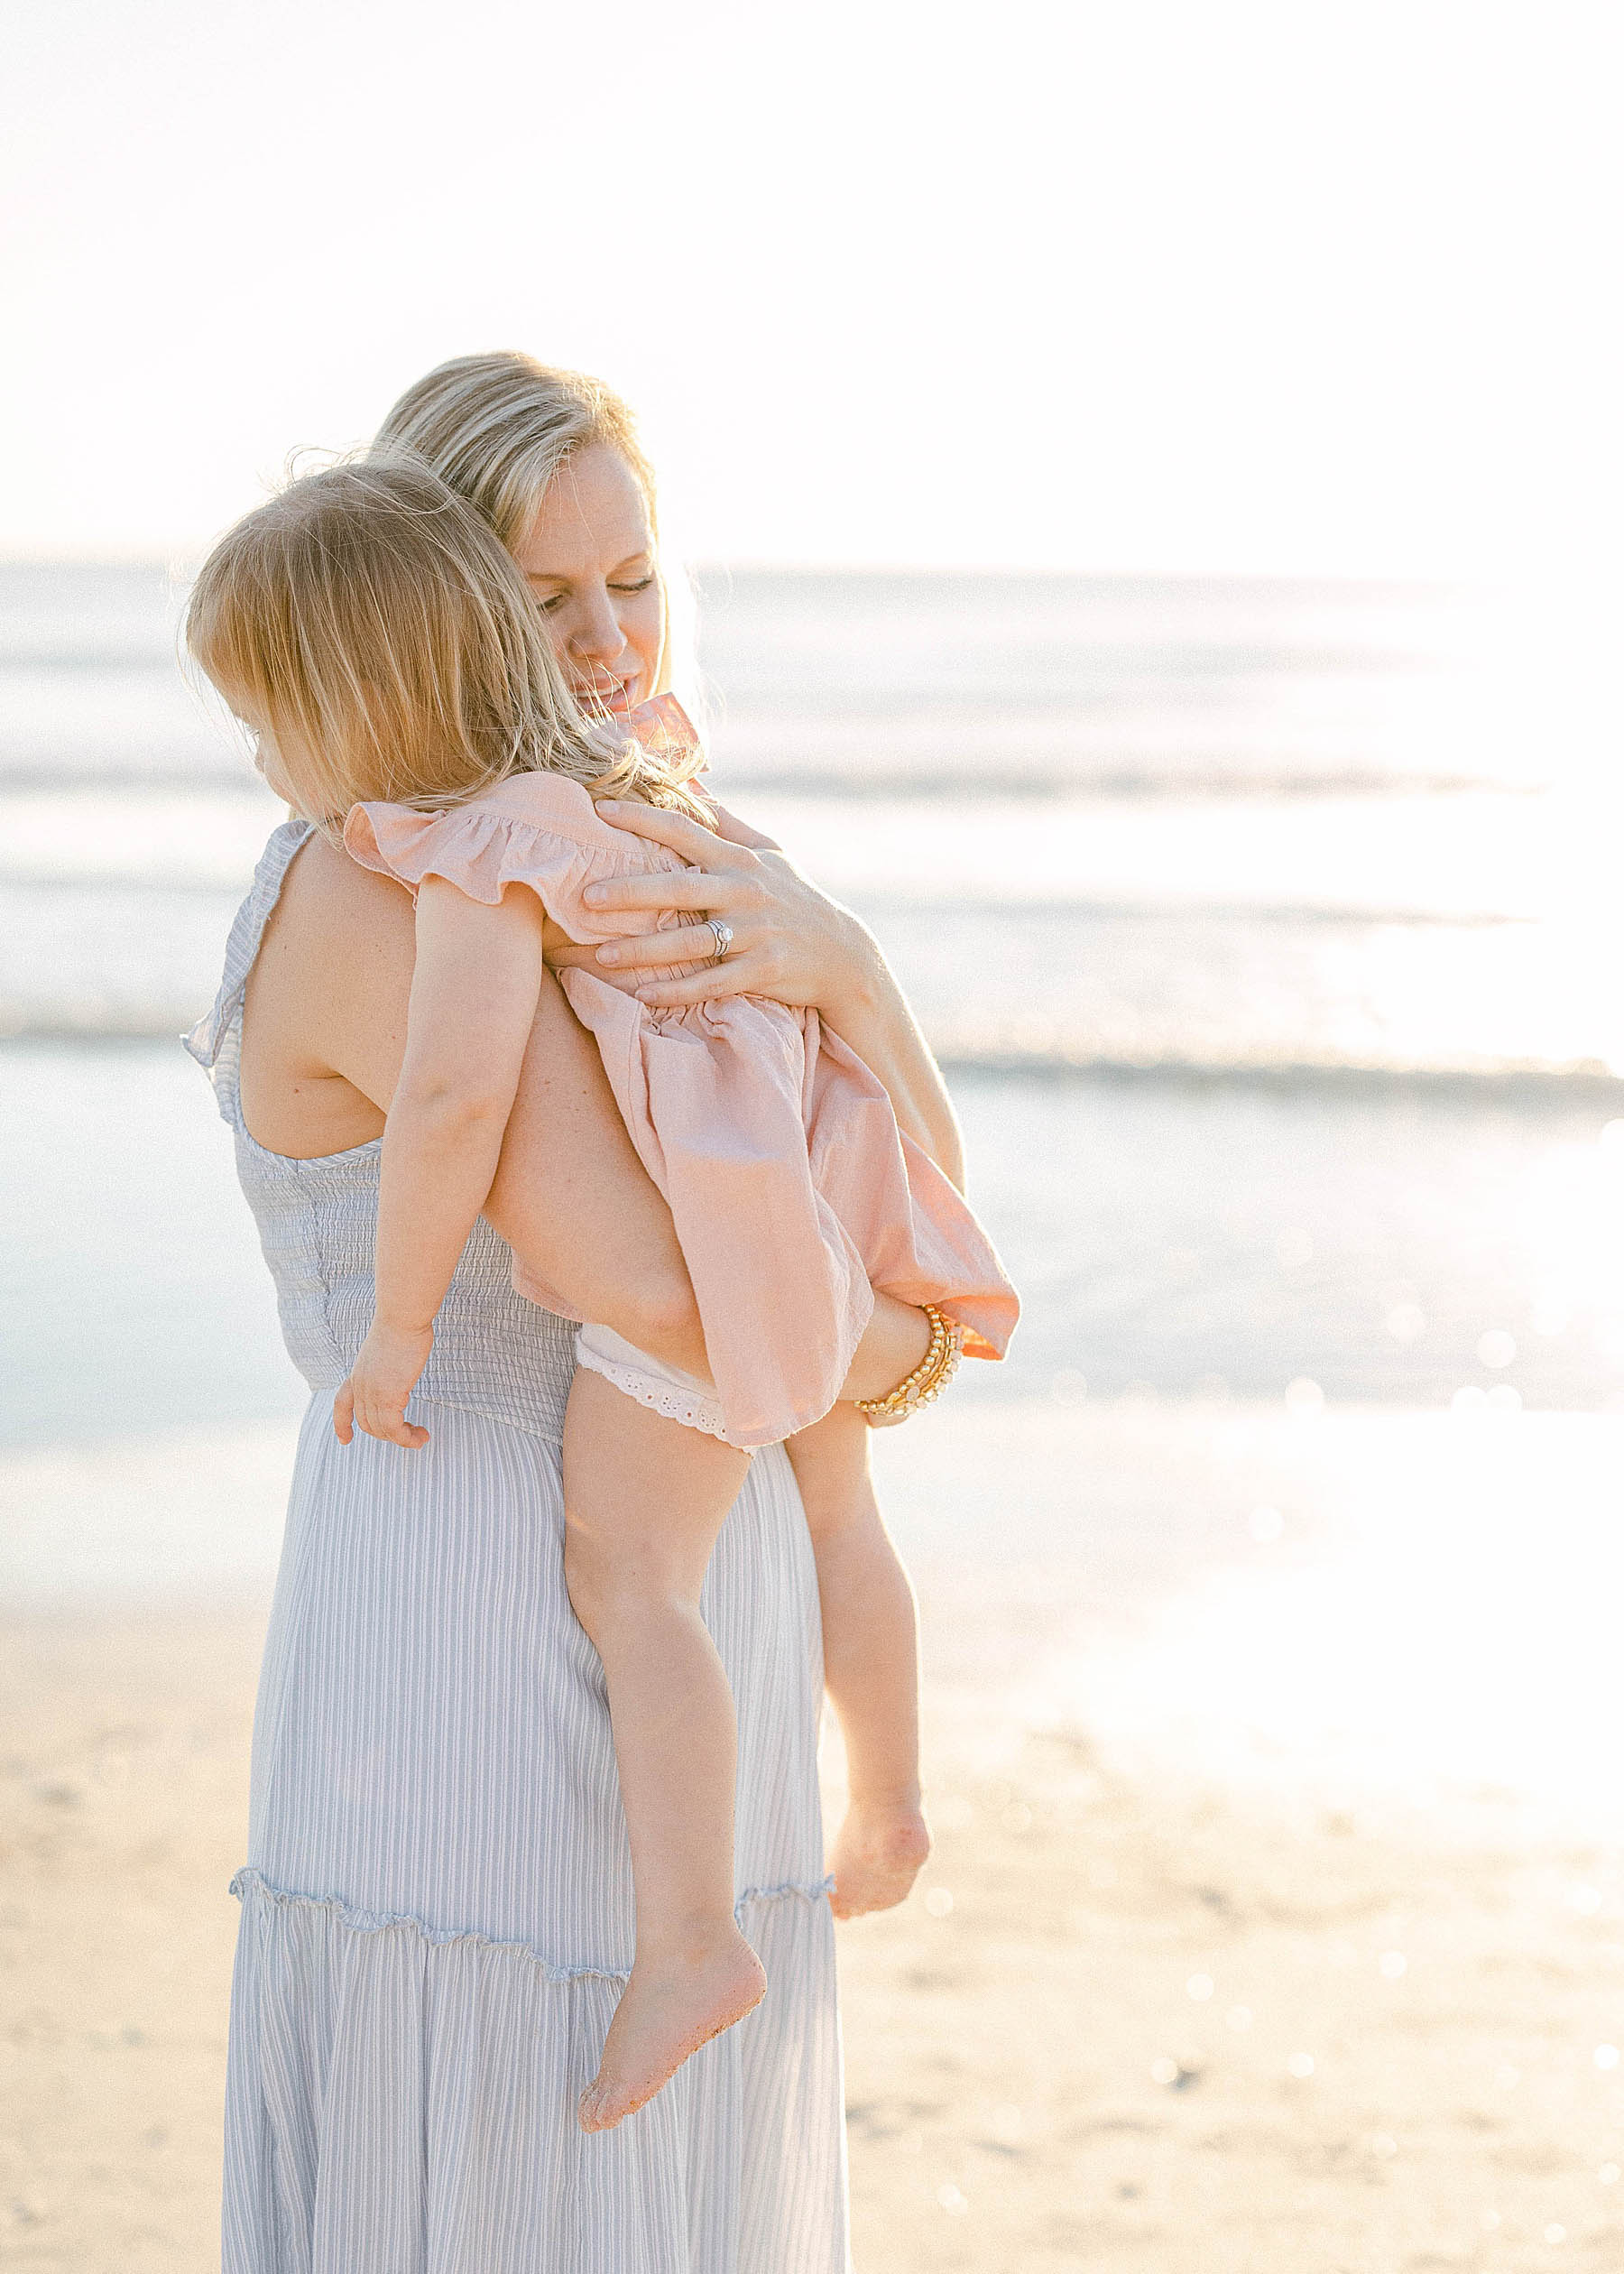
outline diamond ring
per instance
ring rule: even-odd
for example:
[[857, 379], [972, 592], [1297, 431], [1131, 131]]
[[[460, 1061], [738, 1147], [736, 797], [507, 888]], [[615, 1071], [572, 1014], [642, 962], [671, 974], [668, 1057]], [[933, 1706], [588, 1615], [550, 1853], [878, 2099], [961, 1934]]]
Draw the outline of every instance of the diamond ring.
[[726, 957], [733, 943], [734, 934], [732, 928], [720, 918], [713, 917], [706, 920], [715, 940], [715, 949], [712, 961], [718, 964]]

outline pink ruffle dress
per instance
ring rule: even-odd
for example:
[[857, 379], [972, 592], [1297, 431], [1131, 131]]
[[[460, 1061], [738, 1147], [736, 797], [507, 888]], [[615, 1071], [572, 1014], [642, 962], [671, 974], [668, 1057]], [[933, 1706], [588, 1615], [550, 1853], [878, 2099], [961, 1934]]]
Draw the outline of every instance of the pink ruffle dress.
[[[575, 1013], [595, 1038], [617, 1105], [645, 1168], [668, 1201], [694, 1288], [727, 1438], [743, 1447], [773, 1444], [822, 1417], [836, 1400], [879, 1290], [909, 1304], [935, 1303], [963, 1325], [967, 1354], [1001, 1358], [1018, 1318], [1018, 1299], [989, 1240], [955, 1186], [899, 1127], [882, 1084], [817, 1013], [742, 994], [665, 1012], [640, 1003], [629, 989], [583, 967], [558, 973]], [[443, 878], [476, 901], [494, 906], [512, 884], [531, 889], [570, 939], [592, 946], [627, 933], [625, 917], [594, 912], [583, 897], [590, 883], [685, 867], [668, 849], [600, 820], [587, 790], [562, 775], [528, 772], [443, 813], [379, 802], [357, 805], [346, 821], [345, 846], [358, 862], [415, 890], [427, 876]], [[514, 1262], [513, 1282], [520, 1293], [567, 1317], [569, 1307]], [[657, 928], [672, 929], [694, 918], [662, 910]], [[663, 732], [676, 707], [664, 698]]]

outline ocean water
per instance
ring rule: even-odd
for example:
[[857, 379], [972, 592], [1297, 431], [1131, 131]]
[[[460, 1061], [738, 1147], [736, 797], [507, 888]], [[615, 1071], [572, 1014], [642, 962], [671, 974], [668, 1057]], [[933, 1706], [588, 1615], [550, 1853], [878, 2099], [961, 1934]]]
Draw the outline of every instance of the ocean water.
[[[1006, 577], [737, 574], [699, 579], [699, 642], [715, 784], [876, 925], [945, 1056], [963, 1065], [1444, 1075], [1616, 1077], [1624, 1068], [1624, 1028], [1605, 946], [1614, 930], [1607, 759], [1564, 663], [1508, 649], [1504, 604], [1426, 589]], [[274, 810], [227, 732], [181, 681], [174, 658], [178, 589], [155, 569], [0, 567], [0, 1035], [165, 1036], [196, 1006], [219, 930]]]
[[[1615, 1410], [1624, 1400], [1624, 1036], [1615, 858], [1619, 734], [1582, 640], [1564, 644], [1530, 605], [1437, 589], [1184, 581], [740, 572], [699, 578], [699, 642], [715, 786], [873, 925], [944, 1059], [967, 1133], [974, 1196], [1025, 1295], [1025, 1320], [1006, 1365], [969, 1367], [947, 1412], [882, 1447], [887, 1494], [946, 1632], [979, 1636], [964, 1684], [985, 1688], [992, 1626], [1032, 1715], [1079, 1715], [1102, 1737], [1338, 1773], [1539, 1781], [1526, 1717], [1502, 1712], [1508, 1631], [1546, 1698], [1545, 1761], [1601, 1711], [1582, 1574], [1616, 1562]], [[157, 569], [16, 565], [0, 570], [0, 1604], [264, 1583], [301, 1390], [281, 1351], [269, 1287], [207, 1087], [174, 1040], [211, 997], [229, 919], [278, 809], [174, 666], [175, 589]]]
[[[1008, 1367], [973, 1369], [967, 1395], [1278, 1396], [1305, 1379], [1331, 1397], [1438, 1406], [1463, 1391], [1539, 1405], [1603, 1408], [1624, 1388], [1624, 1052], [1608, 734], [1499, 599], [1424, 587], [746, 571], [698, 578], [699, 649], [716, 787], [874, 926], [949, 1070], [969, 1132], [976, 1192], [1028, 1295], [1028, 1319]], [[0, 1031], [4, 1430], [11, 1442], [173, 1422], [198, 1402], [219, 1419], [284, 1411], [291, 1391], [202, 1088], [172, 1041], [209, 998], [229, 918], [278, 808], [175, 663], [179, 587], [157, 568], [14, 564], [0, 571]], [[157, 1304], [164, 1325], [83, 1393], [74, 1363]]]

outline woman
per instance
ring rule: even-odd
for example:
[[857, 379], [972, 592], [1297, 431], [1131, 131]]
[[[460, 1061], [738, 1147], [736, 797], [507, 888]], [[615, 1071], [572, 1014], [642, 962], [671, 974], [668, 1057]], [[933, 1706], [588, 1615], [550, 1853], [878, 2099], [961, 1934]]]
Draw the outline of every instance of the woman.
[[[577, 694], [617, 716], [670, 686], [675, 664], [660, 557], [653, 479], [625, 406], [600, 381], [549, 369], [516, 353], [460, 357], [438, 367], [401, 397], [374, 443], [380, 455], [412, 450], [486, 515], [525, 573]], [[638, 813], [634, 826], [696, 865], [680, 895], [695, 924], [596, 950], [596, 963], [625, 972], [692, 963], [691, 976], [640, 985], [641, 999], [659, 1004], [691, 1003], [743, 991], [817, 1009], [886, 1084], [904, 1128], [962, 1188], [964, 1167], [959, 1131], [941, 1076], [877, 944], [861, 923], [798, 874], [773, 841], [724, 810], [717, 834], [671, 814]], [[632, 917], [660, 905], [651, 879], [603, 895], [599, 907]], [[723, 921], [730, 938], [719, 968], [710, 919]]]
[[[442, 1310], [420, 1397], [437, 1409], [426, 1449], [333, 1439], [326, 1409], [369, 1323], [380, 1131], [400, 1065], [413, 939], [407, 896], [291, 823], [274, 833], [233, 934], [219, 998], [191, 1045], [210, 1067], [274, 1275], [289, 1346], [315, 1392], [300, 1443], [258, 1707], [228, 2087], [225, 2251], [226, 2274], [782, 2274], [845, 2266], [844, 2159], [832, 1946], [816, 1786], [819, 1637], [807, 1530], [782, 1447], [759, 1454], [713, 1557], [704, 1606], [738, 1704], [738, 1915], [773, 1985], [755, 2015], [694, 2058], [649, 2107], [615, 2131], [588, 2138], [573, 2121], [632, 1952], [631, 1884], [600, 1668], [570, 1613], [562, 1579], [558, 1434], [568, 1376], [568, 1329], [511, 1294], [505, 1240], [579, 1309], [675, 1363], [693, 1365], [693, 1307], [669, 1226], [555, 984], [544, 990], [526, 1066], [528, 1148], [510, 1148]], [[603, 392], [510, 358], [479, 358], [430, 375], [384, 429], [435, 408], [444, 431], [415, 444], [487, 513], [482, 475], [509, 504], [491, 517], [522, 564], [576, 682], [613, 709], [656, 690], [666, 670], [651, 486], [623, 410]], [[671, 983], [662, 1000], [728, 979], [822, 1008], [881, 1071], [910, 1127], [956, 1168], [956, 1137], [934, 1068], [867, 938], [767, 847], [650, 813], [639, 824], [708, 863], [691, 933], [660, 935], [659, 957], [715, 956], [714, 912], [734, 927], [739, 966]]]

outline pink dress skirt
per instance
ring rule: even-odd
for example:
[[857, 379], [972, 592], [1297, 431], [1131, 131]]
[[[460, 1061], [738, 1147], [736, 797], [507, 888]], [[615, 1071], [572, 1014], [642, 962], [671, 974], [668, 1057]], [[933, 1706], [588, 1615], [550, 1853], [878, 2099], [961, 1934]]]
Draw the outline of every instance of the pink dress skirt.
[[[774, 1444], [822, 1417], [836, 1400], [879, 1290], [911, 1305], [933, 1302], [963, 1325], [967, 1355], [1001, 1357], [1018, 1317], [1018, 1299], [990, 1241], [954, 1185], [902, 1131], [879, 1078], [815, 1012], [743, 994], [660, 1011], [586, 968], [566, 967], [558, 974], [574, 1012], [597, 1042], [616, 1104], [644, 1166], [668, 1202], [694, 1289], [727, 1437], [743, 1447]], [[624, 917], [597, 914], [583, 900], [588, 883], [685, 867], [668, 849], [601, 821], [586, 789], [561, 775], [527, 772], [443, 813], [379, 801], [356, 806], [347, 817], [344, 844], [356, 861], [413, 889], [432, 875], [493, 906], [511, 885], [530, 888], [572, 941], [593, 946], [626, 934]], [[514, 1261], [513, 1282], [520, 1294], [568, 1317], [570, 1308]], [[662, 910], [657, 928], [672, 929], [693, 918]]]

